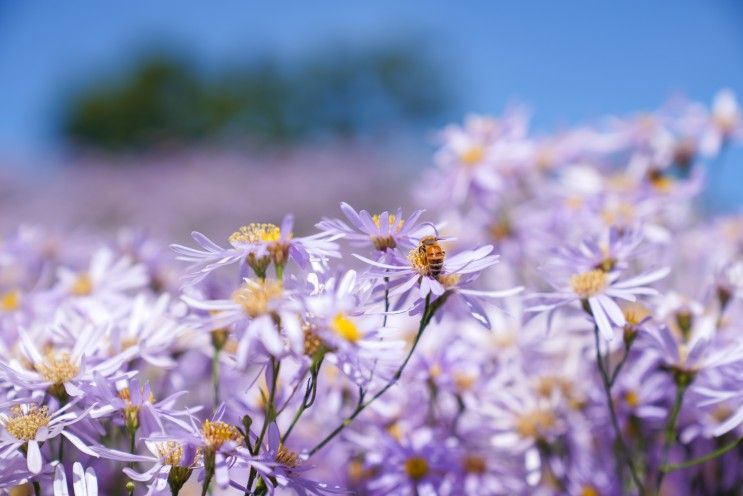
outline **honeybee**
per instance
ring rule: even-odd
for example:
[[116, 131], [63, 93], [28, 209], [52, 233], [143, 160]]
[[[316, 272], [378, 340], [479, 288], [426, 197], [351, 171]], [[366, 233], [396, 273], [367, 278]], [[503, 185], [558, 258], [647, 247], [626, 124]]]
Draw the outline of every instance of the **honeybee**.
[[439, 243], [440, 238], [436, 236], [431, 235], [421, 238], [418, 248], [420, 258], [425, 261], [429, 273], [428, 275], [432, 277], [438, 277], [442, 272], [446, 253], [442, 248]]

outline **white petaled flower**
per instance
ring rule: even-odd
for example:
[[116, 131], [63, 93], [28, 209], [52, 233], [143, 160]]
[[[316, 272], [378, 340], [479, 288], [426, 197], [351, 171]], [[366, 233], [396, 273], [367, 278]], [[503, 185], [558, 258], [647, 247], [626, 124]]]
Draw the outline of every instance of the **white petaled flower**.
[[[183, 300], [192, 308], [206, 312], [210, 315], [200, 321], [200, 325], [210, 331], [230, 326], [243, 335], [238, 350], [238, 362], [242, 360], [260, 344], [271, 354], [277, 356], [286, 352], [287, 341], [291, 351], [301, 353], [303, 344], [303, 334], [299, 320], [297, 303], [290, 298], [290, 294], [281, 281], [269, 279], [257, 281], [245, 278], [243, 285], [234, 291], [231, 299], [201, 300], [188, 296], [182, 296]], [[277, 319], [281, 325], [277, 326]]]
[[620, 327], [626, 324], [625, 314], [615, 300], [637, 301], [637, 295], [655, 295], [658, 291], [646, 286], [667, 276], [670, 271], [669, 267], [652, 271], [624, 280], [620, 271], [607, 271], [597, 268], [571, 274], [567, 280], [552, 293], [540, 293], [532, 296], [541, 302], [527, 309], [531, 312], [553, 312], [556, 308], [573, 303], [580, 302], [586, 311], [591, 314], [602, 336], [607, 340], [612, 340], [614, 334], [612, 324]]
[[[92, 468], [83, 469], [83, 466], [78, 462], [73, 463], [73, 496], [98, 496], [98, 483], [96, 475]], [[54, 496], [70, 496], [67, 480], [65, 473], [64, 467], [61, 463], [56, 466], [53, 486]]]
[[15, 451], [24, 448], [26, 455], [28, 470], [34, 474], [40, 473], [44, 462], [40, 448], [41, 444], [60, 435], [69, 440], [77, 449], [91, 456], [98, 457], [97, 453], [90, 448], [78, 437], [66, 428], [88, 416], [89, 409], [82, 412], [75, 412], [70, 408], [77, 403], [73, 401], [51, 414], [46, 406], [39, 406], [34, 403], [19, 403], [11, 404], [0, 416], [0, 460], [4, 460], [12, 456]]
[[305, 354], [312, 357], [318, 350], [325, 350], [329, 361], [335, 365], [358, 384], [367, 384], [376, 372], [383, 377], [398, 364], [405, 345], [403, 340], [384, 340], [382, 335], [379, 315], [364, 315], [358, 295], [364, 292], [357, 287], [357, 274], [352, 270], [337, 278], [333, 278], [323, 285], [320, 293], [306, 297], [305, 302], [308, 314], [304, 332]]
[[19, 335], [25, 362], [13, 359], [6, 363], [0, 360], [0, 371], [12, 386], [32, 390], [45, 390], [58, 397], [64, 396], [77, 397], [83, 395], [82, 385], [94, 383], [96, 375], [107, 377], [114, 376], [121, 368], [124, 363], [138, 355], [138, 348], [133, 346], [114, 356], [106, 359], [99, 359], [95, 354], [104, 336], [109, 330], [109, 326], [99, 326], [88, 324], [83, 329], [70, 330], [61, 325], [60, 332], [79, 333], [68, 337], [75, 346], [58, 349], [49, 348], [42, 353], [26, 330], [20, 329]]
[[93, 253], [88, 268], [82, 271], [77, 271], [61, 266], [58, 271], [58, 283], [55, 290], [61, 295], [113, 304], [120, 303], [126, 299], [126, 293], [144, 287], [148, 282], [148, 276], [144, 266], [133, 262], [130, 258], [123, 256], [118, 257], [114, 252], [107, 248], [103, 248]]
[[265, 273], [271, 262], [276, 266], [277, 274], [283, 273], [283, 267], [291, 259], [304, 269], [310, 262], [323, 262], [330, 257], [339, 257], [338, 246], [334, 241], [342, 235], [323, 232], [305, 237], [295, 237], [293, 233], [293, 216], [286, 215], [280, 227], [273, 224], [253, 223], [241, 227], [229, 236], [230, 249], [221, 247], [199, 232], [193, 232], [192, 237], [203, 250], [200, 250], [176, 244], [170, 246], [177, 255], [176, 259], [191, 263], [184, 278], [187, 284], [196, 284], [220, 267], [239, 262], [246, 263], [261, 277], [265, 277]]

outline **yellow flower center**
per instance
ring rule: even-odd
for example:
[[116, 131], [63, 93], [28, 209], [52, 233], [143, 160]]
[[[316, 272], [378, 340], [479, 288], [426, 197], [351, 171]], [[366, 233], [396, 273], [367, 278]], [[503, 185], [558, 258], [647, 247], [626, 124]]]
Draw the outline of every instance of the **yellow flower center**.
[[601, 293], [606, 288], [608, 281], [606, 273], [601, 270], [591, 270], [589, 271], [573, 275], [570, 279], [570, 286], [574, 293], [581, 297], [581, 299], [585, 299]]
[[462, 163], [469, 166], [475, 165], [482, 161], [485, 155], [485, 149], [481, 146], [471, 146], [460, 154], [459, 158]]
[[627, 405], [632, 408], [636, 408], [639, 404], [639, 397], [636, 391], [632, 390], [627, 390], [624, 395], [624, 399]]
[[7, 312], [12, 312], [17, 310], [20, 308], [21, 300], [21, 294], [19, 290], [11, 290], [6, 292], [0, 296], [0, 310]]
[[590, 485], [586, 485], [581, 489], [580, 496], [599, 496], [599, 492], [598, 491], [594, 486]]
[[173, 441], [169, 441], [161, 443], [157, 443], [155, 447], [160, 458], [165, 465], [178, 466], [181, 461], [183, 454], [183, 448], [180, 443]]
[[304, 336], [304, 351], [306, 356], [312, 356], [323, 347], [323, 343], [319, 336], [315, 332], [311, 325], [306, 324], [303, 326]]
[[76, 296], [83, 296], [90, 295], [93, 290], [93, 281], [88, 273], [81, 273], [76, 279], [70, 289], [71, 293]]
[[252, 318], [269, 313], [270, 311], [270, 302], [281, 298], [283, 294], [283, 286], [281, 282], [270, 280], [262, 281], [248, 281], [239, 289], [234, 292], [232, 296], [233, 301], [240, 305], [248, 316]]
[[281, 443], [279, 447], [275, 456], [275, 461], [287, 467], [292, 468], [296, 468], [299, 463], [299, 456], [294, 452], [288, 449]]
[[418, 456], [414, 456], [407, 459], [404, 466], [406, 472], [409, 477], [415, 481], [417, 481], [421, 479], [428, 473], [429, 469], [428, 462], [423, 458]]
[[46, 406], [39, 407], [35, 404], [30, 404], [26, 405], [16, 405], [10, 408], [10, 417], [6, 419], [3, 423], [5, 430], [18, 440], [27, 441], [35, 439], [37, 433], [40, 428], [48, 426], [50, 421], [50, 417]]
[[[372, 242], [376, 250], [383, 251], [390, 249], [394, 249], [397, 245], [394, 237], [390, 234], [383, 236], [371, 236]], [[396, 224], [396, 215], [389, 215], [389, 224], [391, 233], [399, 233], [404, 224], [404, 220], [400, 219]], [[373, 222], [378, 229], [381, 228], [381, 217], [378, 213], [372, 216]]]
[[347, 317], [340, 313], [338, 313], [332, 321], [330, 327], [341, 337], [352, 343], [357, 342], [362, 336], [361, 332], [355, 323]]
[[542, 409], [538, 409], [526, 413], [519, 417], [516, 423], [516, 430], [519, 435], [525, 438], [537, 438], [542, 436], [546, 430], [550, 429], [555, 426], [556, 420], [553, 414], [549, 411]]
[[50, 350], [45, 357], [45, 362], [34, 365], [37, 372], [46, 380], [55, 385], [60, 385], [76, 377], [79, 372], [79, 367], [72, 360], [69, 353], [56, 353]]
[[237, 444], [242, 444], [244, 439], [236, 427], [230, 424], [220, 421], [215, 421], [205, 420], [202, 425], [202, 435], [206, 442], [209, 449], [216, 450], [220, 448], [225, 442], [231, 441]]
[[273, 224], [265, 223], [253, 223], [240, 227], [238, 231], [233, 232], [228, 239], [232, 243], [254, 244], [275, 242], [279, 240], [281, 236], [281, 231], [279, 227]]

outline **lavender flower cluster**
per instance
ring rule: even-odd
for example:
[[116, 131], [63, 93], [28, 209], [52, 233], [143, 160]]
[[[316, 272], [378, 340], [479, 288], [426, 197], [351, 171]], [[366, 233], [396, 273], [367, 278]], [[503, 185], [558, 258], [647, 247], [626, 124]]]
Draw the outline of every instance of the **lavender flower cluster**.
[[194, 231], [194, 245], [165, 248], [140, 233], [129, 231], [103, 246], [88, 238], [21, 227], [0, 243], [0, 489], [5, 494], [95, 495], [100, 494], [245, 494], [495, 495], [740, 494], [743, 483], [743, 303], [743, 216], [711, 216], [697, 202], [725, 150], [743, 136], [741, 113], [733, 94], [723, 90], [709, 107], [679, 99], [655, 112], [540, 136], [529, 132], [527, 112], [515, 107], [497, 119], [475, 115], [442, 131], [436, 166], [415, 192], [428, 211], [371, 213], [341, 203], [339, 218], [322, 219], [313, 235], [295, 234], [291, 215], [278, 224], [248, 223], [220, 243]]

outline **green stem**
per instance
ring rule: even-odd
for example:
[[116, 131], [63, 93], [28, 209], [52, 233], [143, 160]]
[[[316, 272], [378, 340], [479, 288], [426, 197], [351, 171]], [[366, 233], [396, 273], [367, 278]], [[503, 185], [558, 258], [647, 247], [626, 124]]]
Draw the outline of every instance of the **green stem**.
[[296, 412], [291, 423], [281, 438], [282, 443], [285, 443], [297, 423], [305, 411], [313, 405], [317, 389], [317, 380], [319, 372], [324, 356], [324, 354], [312, 362], [310, 379], [302, 402]]
[[327, 444], [344, 429], [366, 408], [390, 389], [400, 378], [404, 370], [412, 356], [418, 344], [423, 333], [437, 310], [444, 304], [450, 293], [446, 292], [431, 304], [430, 299], [430, 294], [426, 297], [425, 304], [418, 331], [410, 350], [403, 362], [397, 370], [393, 377], [384, 387], [368, 400], [364, 402], [360, 402], [351, 414], [347, 417], [329, 434], [321, 441], [309, 451], [309, 456], [313, 455]]
[[[280, 362], [271, 356], [271, 365], [272, 375], [268, 399], [267, 398], [263, 424], [259, 436], [256, 440], [252, 453], [254, 455], [258, 454], [269, 425], [274, 418], [276, 413], [273, 405], [275, 397], [278, 376], [280, 369]], [[251, 494], [252, 484], [257, 474], [255, 469], [251, 467], [248, 480], [244, 494], [247, 496]]]
[[666, 473], [663, 469], [668, 463], [671, 448], [677, 436], [677, 424], [684, 396], [688, 386], [684, 381], [677, 385], [675, 398], [671, 413], [665, 428], [665, 432], [661, 467], [656, 478], [656, 494], [660, 493], [663, 481]]
[[33, 485], [34, 492], [35, 496], [41, 496], [41, 489], [40, 485], [38, 481], [33, 481], [32, 485]]
[[600, 349], [600, 342], [598, 326], [596, 325], [594, 329], [596, 354], [597, 366], [599, 369], [603, 384], [609, 412], [612, 425], [622, 458], [624, 458], [624, 463], [628, 466], [632, 478], [640, 493], [644, 495], [644, 487], [634, 463], [629, 450], [623, 438], [612, 396], [611, 389], [612, 385], [607, 371], [604, 367], [602, 356]]
[[702, 456], [677, 464], [664, 464], [661, 468], [662, 473], [668, 473], [687, 468], [710, 461], [734, 449], [743, 443], [743, 438], [738, 439], [721, 447], [714, 451]]
[[212, 479], [214, 474], [214, 469], [212, 468], [206, 470], [205, 478], [203, 484], [202, 489], [201, 496], [206, 496]]

